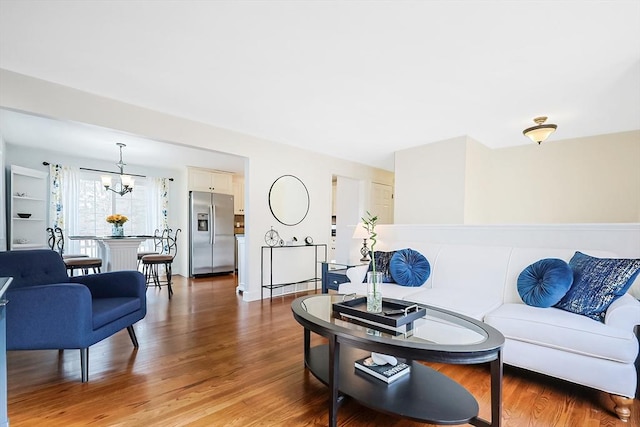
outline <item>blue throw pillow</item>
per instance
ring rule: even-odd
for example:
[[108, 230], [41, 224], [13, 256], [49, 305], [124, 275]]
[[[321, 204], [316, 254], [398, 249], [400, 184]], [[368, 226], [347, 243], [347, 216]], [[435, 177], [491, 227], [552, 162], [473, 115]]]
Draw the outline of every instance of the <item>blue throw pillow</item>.
[[628, 259], [598, 258], [587, 255], [577, 251], [569, 262], [574, 274], [573, 284], [567, 293], [555, 307], [586, 316], [596, 320], [603, 321], [607, 309], [612, 302], [626, 293], [640, 271], [640, 259]]
[[553, 258], [546, 258], [538, 261], [530, 265], [521, 272], [517, 281], [517, 289], [523, 301], [528, 305], [545, 308], [553, 306], [560, 301], [570, 288], [573, 281], [573, 273], [571, 268], [564, 260]]
[[[383, 277], [382, 282], [385, 283], [394, 283], [394, 281], [389, 270], [390, 261], [392, 257], [396, 251], [385, 252], [383, 251], [376, 251], [372, 254], [375, 261], [376, 272], [381, 272]], [[368, 272], [373, 271], [373, 264], [374, 263], [370, 262]], [[362, 283], [366, 283], [367, 280], [366, 275]]]
[[389, 269], [392, 277], [397, 284], [402, 286], [415, 287], [421, 286], [428, 278], [430, 274], [430, 265], [428, 261], [423, 255], [416, 251], [411, 249], [404, 249], [396, 252], [392, 257], [390, 261]]

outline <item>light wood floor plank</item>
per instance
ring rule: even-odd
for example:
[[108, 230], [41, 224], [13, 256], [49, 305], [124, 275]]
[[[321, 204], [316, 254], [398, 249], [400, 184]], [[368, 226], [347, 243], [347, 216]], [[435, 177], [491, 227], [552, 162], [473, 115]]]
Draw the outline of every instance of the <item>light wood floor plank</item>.
[[[276, 298], [272, 301], [245, 303], [234, 291], [236, 285], [234, 275], [193, 280], [177, 276], [175, 281], [172, 301], [167, 300], [166, 289], [148, 289], [148, 316], [135, 326], [141, 348], [135, 351], [125, 330], [90, 348], [90, 383], [80, 383], [79, 351], [21, 351], [8, 353], [8, 386], [10, 423], [12, 427], [57, 426], [327, 426], [327, 388], [304, 369], [302, 359], [302, 329], [292, 317], [290, 306], [293, 296]], [[625, 425], [613, 413], [613, 405], [607, 394], [518, 369], [505, 367], [503, 426], [640, 427], [640, 404], [636, 399], [632, 409], [632, 420]], [[429, 364], [466, 387], [479, 400], [481, 417], [489, 419], [490, 385], [487, 366], [461, 366]], [[348, 398], [339, 410], [339, 425], [350, 427], [377, 426], [410, 427], [427, 425], [373, 411]], [[313, 345], [324, 342], [324, 338], [312, 336]]]

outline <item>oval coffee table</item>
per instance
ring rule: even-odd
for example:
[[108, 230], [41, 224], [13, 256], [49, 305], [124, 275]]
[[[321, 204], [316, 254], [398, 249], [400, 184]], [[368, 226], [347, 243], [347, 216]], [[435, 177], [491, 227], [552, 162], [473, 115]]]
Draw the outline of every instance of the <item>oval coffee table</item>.
[[[499, 331], [484, 323], [460, 314], [434, 307], [421, 305], [426, 311], [413, 321], [410, 328], [385, 325], [335, 309], [334, 303], [341, 305], [353, 297], [333, 294], [300, 297], [292, 302], [293, 317], [304, 327], [304, 364], [319, 380], [328, 385], [330, 392], [329, 426], [337, 426], [337, 410], [344, 396], [348, 396], [373, 409], [423, 422], [447, 425], [467, 423], [482, 427], [501, 426], [502, 394], [502, 348], [505, 339]], [[491, 422], [478, 417], [479, 406], [475, 398], [459, 384], [440, 373], [416, 361], [427, 361], [454, 364], [490, 363], [491, 377]], [[355, 369], [354, 361], [372, 351], [406, 359], [412, 368], [409, 374], [389, 385]], [[310, 347], [312, 332], [327, 338], [328, 344]], [[407, 304], [407, 302], [385, 298], [383, 304]]]

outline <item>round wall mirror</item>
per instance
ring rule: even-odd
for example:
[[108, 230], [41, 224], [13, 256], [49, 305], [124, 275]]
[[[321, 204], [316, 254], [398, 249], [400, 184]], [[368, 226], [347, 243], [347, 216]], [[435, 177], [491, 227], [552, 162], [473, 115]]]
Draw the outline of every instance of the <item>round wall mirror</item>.
[[292, 175], [283, 175], [274, 181], [269, 192], [269, 205], [272, 213], [276, 220], [285, 225], [291, 226], [296, 225], [303, 221], [307, 214], [309, 209], [310, 201], [308, 191], [303, 182], [298, 178]]

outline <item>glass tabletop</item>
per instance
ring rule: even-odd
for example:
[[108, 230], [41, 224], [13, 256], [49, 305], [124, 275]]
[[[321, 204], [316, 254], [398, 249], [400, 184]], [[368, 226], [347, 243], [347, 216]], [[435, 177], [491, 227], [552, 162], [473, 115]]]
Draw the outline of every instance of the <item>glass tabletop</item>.
[[419, 305], [426, 309], [426, 314], [413, 322], [413, 326], [410, 330], [405, 325], [394, 328], [368, 321], [341, 313], [334, 310], [334, 303], [344, 302], [345, 295], [333, 295], [316, 295], [298, 298], [292, 305], [293, 312], [297, 310], [306, 315], [307, 319], [337, 334], [344, 333], [355, 337], [378, 340], [402, 346], [416, 347], [426, 349], [453, 351], [485, 351], [501, 347], [505, 339], [499, 331], [484, 323], [460, 314], [426, 305]]

